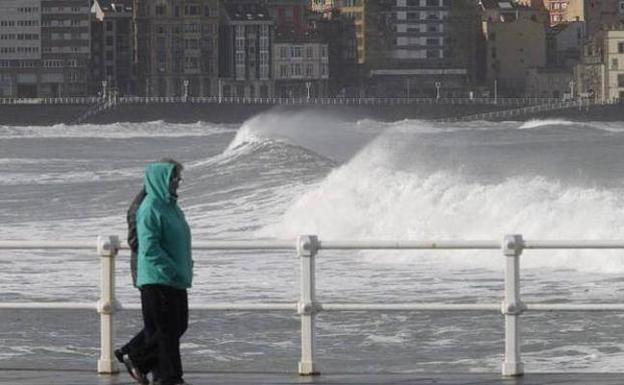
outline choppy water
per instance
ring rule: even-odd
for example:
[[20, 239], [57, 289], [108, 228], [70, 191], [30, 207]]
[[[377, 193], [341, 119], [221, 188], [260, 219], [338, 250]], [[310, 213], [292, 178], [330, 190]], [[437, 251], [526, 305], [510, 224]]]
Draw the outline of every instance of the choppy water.
[[[0, 233], [3, 239], [94, 239], [97, 235], [117, 234], [125, 238], [125, 210], [140, 185], [145, 163], [169, 155], [187, 166], [179, 198], [196, 240], [268, 238], [292, 239], [302, 233], [318, 234], [322, 239], [498, 239], [507, 233], [521, 233], [528, 239], [620, 239], [624, 233], [624, 123], [578, 123], [562, 120], [491, 123], [483, 122], [443, 124], [412, 120], [390, 123], [363, 120], [356, 123], [314, 114], [283, 115], [267, 113], [234, 127], [202, 122], [182, 125], [159, 122], [98, 126], [0, 127]], [[472, 313], [345, 313], [319, 315], [319, 361], [324, 371], [498, 371], [502, 354], [503, 322], [500, 315]], [[501, 301], [503, 285], [503, 259], [498, 251], [442, 252], [323, 252], [318, 256], [318, 300], [329, 302], [418, 302], [480, 303]], [[183, 345], [187, 369], [295, 371], [298, 352], [298, 320], [293, 314], [196, 313]], [[523, 349], [527, 371], [624, 371], [624, 337], [621, 314], [533, 313], [523, 316]], [[3, 311], [0, 315], [0, 367], [49, 365], [92, 368], [98, 353], [97, 315], [86, 313]], [[624, 291], [624, 254], [620, 251], [529, 251], [522, 256], [522, 292], [525, 302], [621, 302]], [[288, 253], [195, 252], [196, 274], [190, 302], [296, 301], [298, 287], [297, 257]], [[95, 301], [98, 295], [99, 264], [95, 253], [27, 251], [1, 251], [0, 256], [0, 301]], [[118, 262], [118, 298], [123, 302], [137, 302], [137, 291], [131, 287], [125, 253]], [[138, 325], [138, 313], [122, 313], [118, 324], [120, 344]]]

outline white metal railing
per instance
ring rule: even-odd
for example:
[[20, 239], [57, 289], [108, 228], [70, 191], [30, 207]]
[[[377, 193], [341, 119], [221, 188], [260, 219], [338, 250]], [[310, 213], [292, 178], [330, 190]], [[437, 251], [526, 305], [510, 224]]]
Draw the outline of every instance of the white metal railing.
[[[493, 104], [511, 106], [522, 106], [561, 103], [562, 99], [552, 98], [539, 98], [525, 97], [509, 98], [499, 97], [495, 99], [491, 98], [443, 97], [439, 98], [413, 97], [302, 97], [260, 97], [210, 96], [199, 97], [193, 96], [143, 97], [135, 96], [115, 96], [117, 103], [124, 104], [182, 103], [225, 104], [255, 104], [288, 105], [379, 105], [443, 104], [460, 105], [468, 104], [485, 105]], [[0, 105], [57, 104], [94, 104], [101, 103], [107, 97], [88, 96], [84, 97], [38, 98], [0, 98]]]
[[[624, 311], [624, 304], [594, 304], [524, 303], [520, 297], [520, 256], [525, 249], [624, 249], [624, 241], [596, 240], [558, 240], [543, 241], [524, 240], [521, 235], [506, 235], [503, 240], [447, 241], [320, 241], [315, 235], [301, 235], [294, 241], [195, 241], [193, 247], [200, 250], [295, 250], [300, 260], [300, 289], [299, 300], [295, 303], [217, 303], [193, 305], [190, 309], [212, 311], [296, 311], [301, 321], [301, 353], [298, 370], [301, 375], [319, 374], [315, 359], [315, 315], [323, 311], [499, 311], [504, 315], [505, 329], [504, 358], [501, 371], [504, 376], [518, 376], [524, 373], [520, 347], [520, 316], [526, 311]], [[452, 304], [436, 303], [359, 303], [319, 303], [316, 298], [315, 258], [320, 250], [381, 250], [455, 250], [478, 249], [501, 250], [505, 258], [504, 295], [501, 303]], [[16, 303], [12, 302], [0, 302], [0, 309], [76, 309], [97, 310], [100, 315], [101, 333], [101, 346], [97, 372], [110, 374], [118, 372], [117, 363], [113, 357], [114, 325], [114, 315], [117, 310], [141, 309], [139, 305], [120, 305], [115, 298], [115, 259], [119, 250], [128, 248], [117, 236], [98, 237], [96, 244], [91, 241], [0, 241], [0, 250], [52, 249], [97, 250], [101, 261], [100, 299], [97, 303], [43, 302]]]

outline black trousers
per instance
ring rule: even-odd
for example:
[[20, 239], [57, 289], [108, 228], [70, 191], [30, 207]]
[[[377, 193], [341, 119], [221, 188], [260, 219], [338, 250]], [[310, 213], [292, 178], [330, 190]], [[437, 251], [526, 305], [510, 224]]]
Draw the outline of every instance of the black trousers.
[[139, 348], [129, 352], [130, 357], [139, 370], [145, 373], [152, 372], [154, 377], [158, 379], [161, 385], [172, 385], [182, 382], [183, 372], [180, 354], [180, 339], [188, 327], [188, 300], [187, 291], [163, 285], [147, 285], [142, 287], [141, 294], [142, 309], [144, 324], [143, 334], [144, 342]]

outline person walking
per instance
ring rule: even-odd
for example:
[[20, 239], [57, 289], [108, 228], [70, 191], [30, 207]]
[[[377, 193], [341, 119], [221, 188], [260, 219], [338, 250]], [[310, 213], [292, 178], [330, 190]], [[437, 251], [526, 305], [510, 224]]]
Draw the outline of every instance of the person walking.
[[182, 211], [177, 203], [177, 192], [182, 179], [182, 165], [176, 161], [151, 163], [146, 168], [144, 182], [146, 195], [137, 212], [136, 223], [138, 242], [137, 274], [136, 285], [141, 291], [141, 300], [144, 325], [144, 343], [135, 350], [130, 350], [124, 360], [131, 376], [139, 383], [144, 385], [147, 380], [146, 374], [151, 372], [159, 385], [175, 385], [186, 384], [183, 379], [183, 371], [180, 353], [180, 339], [188, 327], [188, 297], [187, 290], [192, 284], [193, 267], [190, 229]]
[[[131, 252], [130, 259], [130, 264], [132, 283], [136, 288], [137, 273], [138, 237], [136, 227], [136, 213], [146, 195], [144, 186], [135, 197], [127, 211], [126, 217], [128, 229], [127, 241]], [[122, 347], [114, 351], [115, 356], [119, 362], [125, 365], [128, 372], [138, 383], [145, 385], [149, 384], [149, 382], [144, 374], [137, 370], [133, 370], [133, 366], [130, 360], [126, 357], [131, 351], [135, 351], [142, 348], [145, 341], [145, 334], [143, 329], [138, 333], [127, 343]], [[169, 162], [166, 159], [162, 161]]]

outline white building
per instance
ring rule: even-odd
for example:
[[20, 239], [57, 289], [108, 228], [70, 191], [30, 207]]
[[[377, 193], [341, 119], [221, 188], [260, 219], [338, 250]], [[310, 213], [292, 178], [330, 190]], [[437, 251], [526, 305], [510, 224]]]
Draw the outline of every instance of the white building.
[[276, 95], [282, 97], [319, 97], [326, 96], [327, 90], [327, 82], [329, 78], [329, 69], [328, 46], [327, 44], [316, 42], [276, 42], [273, 46], [273, 72], [276, 83]]

